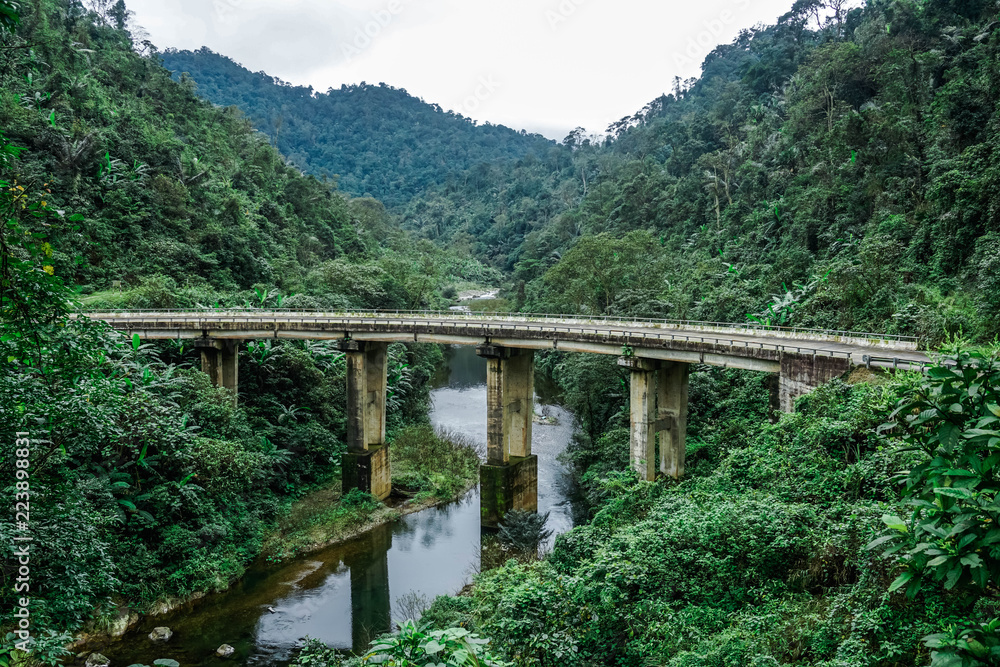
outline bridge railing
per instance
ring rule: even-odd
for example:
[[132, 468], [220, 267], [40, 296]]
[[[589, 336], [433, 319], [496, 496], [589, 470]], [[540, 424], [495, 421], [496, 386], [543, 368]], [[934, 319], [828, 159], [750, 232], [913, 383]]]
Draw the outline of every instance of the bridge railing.
[[913, 336], [816, 328], [790, 327], [752, 323], [734, 323], [669, 319], [537, 313], [490, 312], [450, 310], [371, 310], [331, 311], [288, 309], [147, 309], [125, 310], [92, 309], [77, 311], [88, 316], [97, 314], [116, 319], [147, 315], [189, 315], [193, 314], [238, 317], [245, 316], [266, 317], [271, 314], [286, 317], [319, 318], [345, 318], [382, 319], [395, 317], [450, 320], [530, 322], [619, 325], [624, 327], [657, 328], [739, 331], [751, 335], [762, 333], [775, 334], [779, 337], [792, 337], [823, 338], [881, 346], [892, 344], [899, 348], [916, 349], [917, 338]]

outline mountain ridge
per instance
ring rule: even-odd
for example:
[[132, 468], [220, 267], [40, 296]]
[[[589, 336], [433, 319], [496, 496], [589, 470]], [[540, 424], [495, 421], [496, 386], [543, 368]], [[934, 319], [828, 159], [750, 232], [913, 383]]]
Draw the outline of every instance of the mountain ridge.
[[431, 186], [442, 184], [449, 174], [459, 173], [482, 162], [500, 162], [522, 158], [531, 153], [542, 154], [556, 143], [539, 135], [490, 123], [479, 123], [382, 82], [376, 85], [363, 82], [321, 92], [309, 86], [295, 86], [263, 72], [252, 72], [234, 60], [204, 47], [195, 51], [168, 49], [160, 54], [162, 64], [178, 79], [192, 79], [200, 96], [219, 106], [238, 106], [292, 164], [318, 177], [337, 177], [340, 189], [357, 196], [373, 196], [391, 207], [405, 203]]

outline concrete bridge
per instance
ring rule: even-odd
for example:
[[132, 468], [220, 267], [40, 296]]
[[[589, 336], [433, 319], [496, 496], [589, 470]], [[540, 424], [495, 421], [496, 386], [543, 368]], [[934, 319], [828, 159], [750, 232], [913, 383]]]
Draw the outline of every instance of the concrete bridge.
[[481, 468], [482, 524], [493, 527], [511, 508], [537, 509], [537, 458], [531, 454], [534, 351], [547, 349], [619, 356], [618, 364], [630, 370], [631, 463], [643, 479], [653, 479], [658, 472], [679, 479], [684, 473], [689, 365], [703, 364], [773, 373], [772, 407], [791, 412], [795, 398], [859, 365], [888, 368], [923, 368], [930, 359], [917, 350], [915, 337], [721, 323], [447, 311], [330, 313], [251, 310], [213, 310], [209, 311], [132, 311], [80, 313], [146, 340], [190, 339], [201, 352], [202, 368], [216, 384], [238, 392], [238, 351], [241, 341], [269, 338], [284, 339], [337, 340], [347, 357], [348, 413], [347, 451], [342, 462], [344, 490], [357, 487], [383, 499], [392, 492], [385, 427], [387, 346], [393, 342], [475, 345], [488, 364], [487, 461]]

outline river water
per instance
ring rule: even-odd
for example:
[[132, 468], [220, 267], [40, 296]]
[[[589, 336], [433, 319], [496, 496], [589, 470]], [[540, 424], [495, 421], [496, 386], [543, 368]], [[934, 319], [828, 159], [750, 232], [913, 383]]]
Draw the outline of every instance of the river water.
[[[457, 593], [479, 569], [480, 537], [478, 488], [456, 502], [403, 517], [351, 541], [279, 566], [263, 565], [253, 566], [244, 578], [226, 592], [204, 599], [190, 609], [181, 609], [167, 616], [149, 619], [104, 652], [116, 667], [171, 657], [184, 667], [234, 665], [286, 665], [306, 635], [345, 650], [363, 651], [371, 639], [407, 616], [407, 599]], [[430, 417], [435, 427], [459, 433], [486, 445], [486, 365], [470, 345], [446, 348], [447, 365], [435, 380]], [[536, 412], [554, 423], [537, 423], [533, 426], [532, 449], [538, 456], [538, 511], [549, 512], [548, 526], [556, 535], [572, 528], [571, 481], [568, 469], [557, 458], [573, 436], [573, 415], [552, 402], [540, 378], [536, 382]], [[167, 644], [153, 645], [146, 636], [153, 626], [168, 625], [175, 633]], [[227, 662], [213, 656], [216, 649], [224, 643], [234, 646], [237, 653]]]

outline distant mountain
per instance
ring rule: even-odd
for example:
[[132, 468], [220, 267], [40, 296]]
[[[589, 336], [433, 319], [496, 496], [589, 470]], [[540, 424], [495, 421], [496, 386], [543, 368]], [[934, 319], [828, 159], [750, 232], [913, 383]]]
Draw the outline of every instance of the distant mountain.
[[263, 72], [254, 73], [229, 58], [204, 48], [196, 51], [168, 50], [162, 54], [163, 65], [179, 79], [186, 73], [196, 84], [196, 94], [220, 106], [238, 106], [293, 164], [314, 175], [339, 175], [339, 188], [354, 195], [372, 195], [390, 206], [404, 204], [431, 186], [445, 182], [449, 174], [460, 173], [480, 163], [514, 160], [532, 153], [543, 156], [555, 143], [541, 136], [490, 124], [481, 124], [428, 103], [392, 86], [361, 83], [317, 93], [310, 87], [293, 86]]

